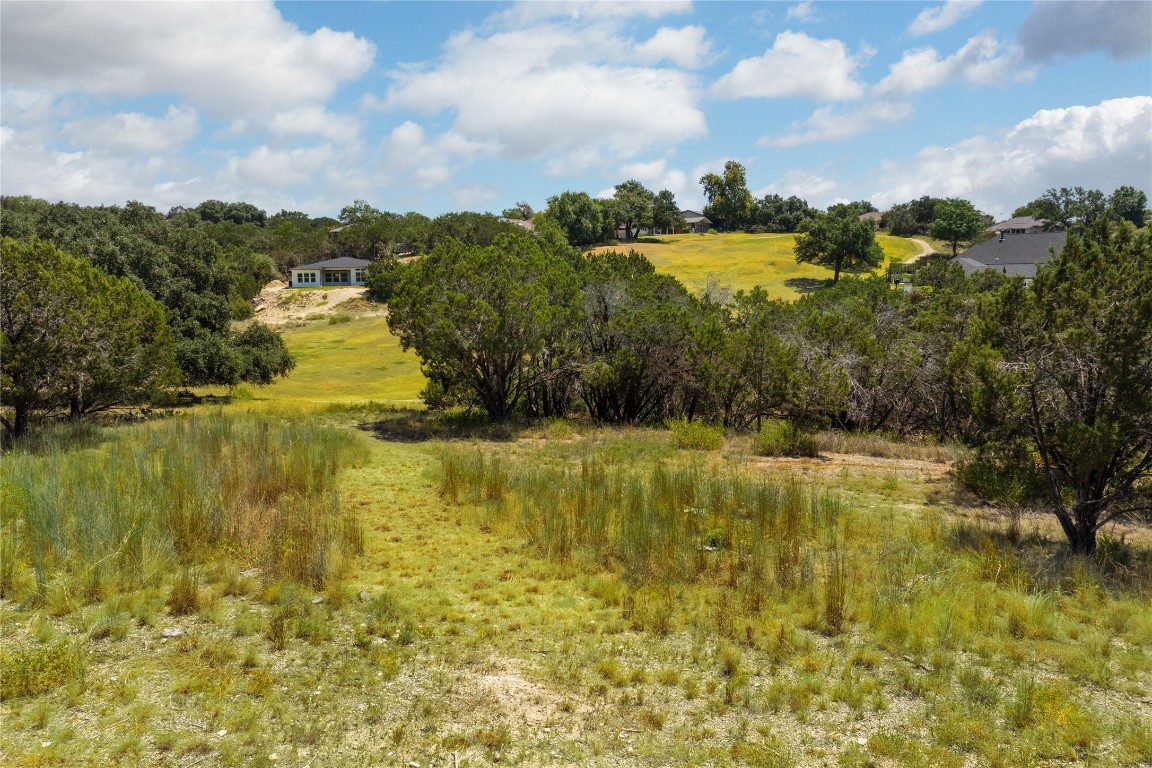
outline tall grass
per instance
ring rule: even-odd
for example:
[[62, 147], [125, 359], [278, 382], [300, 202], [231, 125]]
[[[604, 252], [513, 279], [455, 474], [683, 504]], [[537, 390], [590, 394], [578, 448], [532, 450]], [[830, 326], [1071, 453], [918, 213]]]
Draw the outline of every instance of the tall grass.
[[696, 467], [657, 463], [646, 468], [609, 465], [588, 454], [577, 463], [508, 467], [503, 460], [487, 458], [477, 451], [449, 450], [443, 455], [442, 494], [450, 500], [486, 505], [489, 515], [513, 522], [535, 550], [550, 558], [563, 561], [577, 559], [609, 569], [619, 568], [634, 586], [710, 582], [737, 589], [747, 601], [771, 588], [784, 592], [810, 588], [821, 553], [836, 539], [843, 507], [835, 495], [814, 491], [793, 480], [758, 479], [736, 472], [709, 472]]
[[352, 456], [350, 438], [332, 429], [306, 424], [218, 414], [185, 418], [115, 430], [115, 438], [99, 449], [45, 454], [11, 453], [4, 457], [3, 510], [0, 515], [6, 540], [4, 568], [0, 569], [10, 592], [19, 581], [18, 568], [27, 567], [34, 577], [35, 595], [46, 596], [53, 580], [64, 579], [86, 599], [101, 600], [108, 592], [163, 582], [169, 572], [223, 557], [262, 568], [266, 579], [289, 579], [319, 587], [330, 573], [333, 555], [354, 554], [361, 540], [357, 521], [341, 509], [335, 483], [338, 467]]

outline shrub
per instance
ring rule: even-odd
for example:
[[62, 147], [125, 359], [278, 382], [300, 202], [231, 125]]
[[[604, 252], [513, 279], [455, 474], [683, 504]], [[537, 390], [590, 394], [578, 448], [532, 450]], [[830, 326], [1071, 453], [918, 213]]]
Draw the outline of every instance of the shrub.
[[723, 447], [724, 441], [724, 432], [722, 427], [709, 425], [699, 420], [690, 421], [682, 419], [668, 420], [667, 425], [671, 431], [677, 447], [682, 449], [717, 450]]
[[1006, 444], [995, 443], [984, 446], [971, 458], [958, 462], [954, 471], [956, 479], [961, 485], [977, 494], [985, 500], [1019, 507], [1029, 505], [1044, 499], [1047, 492], [1047, 486], [1042, 472], [1033, 453], [1020, 441]]
[[0, 653], [0, 702], [14, 698], [38, 695], [64, 684], [85, 677], [86, 662], [81, 645], [77, 642], [69, 639], [62, 639], [49, 645]]
[[764, 423], [760, 432], [755, 436], [753, 450], [756, 455], [765, 456], [813, 457], [820, 455], [814, 438], [811, 434], [801, 431], [794, 423], [781, 421], [769, 421]]

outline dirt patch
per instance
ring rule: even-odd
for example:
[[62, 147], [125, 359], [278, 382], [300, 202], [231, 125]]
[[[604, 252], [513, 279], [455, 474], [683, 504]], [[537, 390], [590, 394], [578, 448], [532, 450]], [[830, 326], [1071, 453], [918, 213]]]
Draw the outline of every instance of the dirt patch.
[[387, 314], [386, 306], [369, 302], [365, 296], [366, 290], [363, 286], [307, 289], [291, 288], [284, 281], [274, 280], [266, 285], [254, 302], [256, 319], [270, 327], [296, 322], [312, 320], [328, 316], [334, 313], [351, 313], [360, 316], [382, 316]]
[[766, 468], [786, 468], [802, 474], [824, 474], [839, 475], [844, 469], [857, 470], [885, 470], [901, 474], [918, 474], [934, 478], [943, 477], [950, 471], [951, 465], [947, 463], [919, 460], [876, 457], [852, 454], [822, 453], [818, 458], [792, 458], [762, 457], [753, 459], [753, 465]]

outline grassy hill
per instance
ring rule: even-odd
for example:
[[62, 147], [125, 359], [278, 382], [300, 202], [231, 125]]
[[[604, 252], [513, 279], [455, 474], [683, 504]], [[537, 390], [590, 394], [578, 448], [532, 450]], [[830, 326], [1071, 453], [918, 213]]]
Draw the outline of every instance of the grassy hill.
[[[747, 290], [758, 284], [764, 287], [772, 298], [791, 298], [819, 287], [832, 277], [832, 269], [808, 264], [797, 264], [793, 250], [795, 236], [788, 234], [770, 234], [754, 235], [735, 233], [712, 235], [688, 234], [657, 237], [658, 242], [625, 243], [595, 250], [637, 250], [650, 259], [659, 271], [674, 275], [691, 290], [699, 293], [711, 280], [723, 288]], [[903, 261], [919, 253], [920, 247], [910, 240], [882, 234], [877, 238], [885, 254], [885, 262], [875, 271], [882, 273], [892, 261]]]

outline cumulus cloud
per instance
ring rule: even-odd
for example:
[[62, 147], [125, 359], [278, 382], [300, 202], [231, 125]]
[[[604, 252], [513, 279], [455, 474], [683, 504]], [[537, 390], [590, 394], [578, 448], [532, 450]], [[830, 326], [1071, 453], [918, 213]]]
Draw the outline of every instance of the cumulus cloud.
[[726, 99], [758, 98], [807, 97], [822, 101], [835, 101], [861, 98], [865, 92], [865, 85], [857, 78], [857, 71], [872, 53], [867, 50], [852, 56], [842, 41], [835, 39], [820, 40], [799, 32], [785, 31], [777, 36], [772, 47], [761, 56], [742, 59], [732, 71], [722, 76], [712, 87], [713, 94]]
[[156, 93], [177, 93], [190, 104], [219, 118], [230, 119], [255, 114], [267, 115], [328, 101], [341, 82], [361, 77], [371, 65], [376, 50], [372, 43], [351, 33], [323, 28], [308, 35], [284, 20], [271, 2], [195, 3], [60, 3], [4, 3], [0, 42], [0, 75], [2, 83], [103, 96], [139, 96]]
[[449, 131], [433, 137], [428, 136], [423, 127], [411, 121], [405, 121], [380, 141], [381, 168], [385, 174], [393, 175], [411, 171], [415, 182], [422, 188], [428, 188], [448, 181], [453, 175], [453, 170], [464, 167], [479, 156], [492, 153], [495, 149], [494, 145], [473, 141], [453, 131]]
[[693, 77], [676, 69], [645, 66], [620, 59], [629, 42], [619, 37], [587, 36], [580, 26], [548, 24], [481, 34], [470, 31], [453, 36], [445, 45], [442, 58], [433, 64], [399, 69], [390, 73], [393, 83], [382, 102], [385, 109], [409, 109], [429, 115], [453, 114], [452, 132], [469, 141], [494, 147], [503, 159], [555, 159], [560, 155], [571, 169], [574, 158], [629, 158], [650, 147], [673, 144], [706, 133], [705, 116], [697, 105], [698, 91]]
[[918, 14], [908, 28], [908, 32], [915, 36], [923, 36], [947, 29], [976, 9], [981, 4], [979, 0], [948, 0], [945, 5], [925, 9]]
[[942, 59], [936, 50], [927, 48], [906, 52], [902, 58], [890, 67], [889, 74], [875, 86], [875, 93], [882, 97], [905, 97], [917, 92], [938, 87], [955, 78], [961, 78], [973, 85], [986, 85], [1013, 80], [1026, 79], [1032, 76], [1032, 70], [1022, 67], [1022, 59], [1019, 49], [1012, 47], [1004, 48], [990, 30], [969, 39], [955, 54]]
[[662, 27], [648, 40], [635, 46], [635, 52], [641, 61], [651, 63], [666, 61], [685, 68], [694, 69], [704, 65], [711, 56], [711, 44], [707, 37], [706, 30], [700, 26], [690, 26], [681, 28]]
[[[661, 158], [650, 162], [641, 162], [626, 164], [620, 167], [619, 171], [621, 178], [638, 180], [650, 189], [657, 192], [666, 189], [672, 192], [679, 200], [689, 189], [689, 181], [686, 173], [680, 169], [670, 168], [666, 159]], [[695, 178], [691, 182], [695, 186]]]
[[127, 112], [105, 117], [95, 117], [74, 121], [65, 126], [64, 132], [74, 143], [92, 149], [103, 149], [115, 153], [123, 153], [150, 156], [173, 152], [197, 135], [201, 126], [197, 112], [189, 106], [170, 106], [164, 117], [153, 117], [137, 112]]
[[1108, 100], [1096, 105], [1042, 110], [1015, 125], [1002, 136], [976, 136], [948, 147], [932, 146], [924, 149], [908, 162], [888, 161], [883, 165], [879, 191], [871, 197], [880, 208], [927, 194], [964, 197], [994, 216], [1002, 216], [1051, 187], [1072, 186], [1097, 187], [1108, 193], [1124, 183], [1145, 190], [1149, 184], [1147, 170], [1152, 162], [1152, 95]]
[[817, 16], [812, 2], [801, 2], [788, 8], [786, 12], [786, 20], [802, 23], [810, 23], [816, 20]]
[[244, 188], [257, 188], [303, 184], [308, 182], [332, 160], [334, 152], [330, 145], [321, 145], [283, 150], [273, 149], [266, 145], [260, 146], [245, 156], [230, 158], [223, 171], [224, 176]]
[[1152, 49], [1152, 5], [1147, 2], [1127, 2], [1075, 0], [1068, 2], [1035, 2], [1017, 34], [1026, 56], [1032, 60], [1041, 61], [1060, 56], [1073, 56], [1100, 51], [1115, 59], [1129, 59], [1148, 54]]
[[282, 138], [309, 136], [319, 136], [334, 142], [349, 142], [358, 138], [361, 128], [359, 121], [350, 115], [332, 113], [320, 106], [308, 106], [275, 113], [268, 122], [268, 127], [275, 136]]
[[761, 146], [788, 147], [823, 141], [841, 141], [875, 129], [885, 124], [907, 120], [912, 114], [912, 108], [907, 102], [875, 100], [857, 108], [846, 110], [837, 105], [830, 105], [819, 108], [804, 122], [792, 125], [784, 135], [776, 137], [763, 137], [756, 143]]
[[784, 197], [796, 196], [807, 201], [812, 206], [823, 207], [842, 198], [841, 194], [842, 184], [818, 171], [799, 169], [791, 169], [783, 174], [780, 178], [767, 186], [752, 193], [757, 197], [774, 194]]

